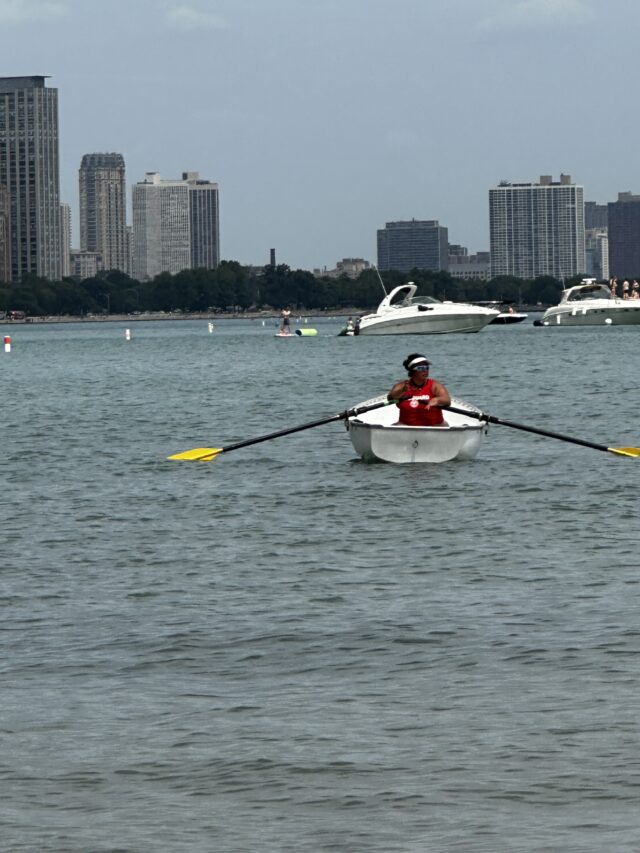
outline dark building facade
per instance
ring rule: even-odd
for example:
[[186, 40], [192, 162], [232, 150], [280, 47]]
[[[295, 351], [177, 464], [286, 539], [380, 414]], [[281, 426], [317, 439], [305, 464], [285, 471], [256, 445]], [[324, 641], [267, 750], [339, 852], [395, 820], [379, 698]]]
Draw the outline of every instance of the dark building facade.
[[640, 195], [634, 195], [629, 192], [618, 193], [618, 202], [608, 203], [608, 221], [609, 265], [610, 275], [620, 278], [640, 278]]
[[27, 76], [23, 77], [0, 77], [0, 185], [8, 189], [10, 208], [10, 252], [12, 281], [19, 281], [28, 273], [51, 279], [59, 279], [61, 275], [61, 236], [59, 178], [58, 89], [45, 87], [46, 76]]
[[191, 238], [191, 269], [199, 268], [214, 269], [219, 266], [220, 254], [219, 207], [219, 187], [217, 183], [202, 179], [197, 172], [182, 172], [182, 179], [187, 182], [189, 189], [190, 226]]
[[384, 229], [377, 230], [377, 263], [379, 271], [392, 271], [408, 272], [414, 269], [434, 271], [448, 270], [449, 254], [448, 229], [440, 225], [437, 220], [422, 221], [413, 219], [408, 221], [387, 222]]
[[10, 224], [10, 208], [8, 191], [5, 186], [0, 186], [0, 282], [7, 282], [11, 280]]
[[585, 230], [594, 230], [592, 229], [605, 230], [608, 226], [608, 206], [605, 204], [600, 205], [595, 202], [585, 201], [584, 206], [584, 224]]

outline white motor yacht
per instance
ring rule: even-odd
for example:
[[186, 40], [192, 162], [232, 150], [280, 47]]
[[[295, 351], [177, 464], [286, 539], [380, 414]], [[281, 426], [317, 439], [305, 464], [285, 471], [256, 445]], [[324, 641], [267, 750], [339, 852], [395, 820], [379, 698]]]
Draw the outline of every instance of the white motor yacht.
[[640, 299], [624, 299], [613, 296], [607, 284], [599, 283], [594, 279], [583, 279], [581, 284], [563, 290], [560, 303], [547, 309], [540, 320], [535, 321], [534, 325], [541, 326], [628, 325], [640, 324]]
[[467, 333], [479, 331], [487, 325], [499, 314], [498, 310], [470, 304], [442, 301], [426, 296], [416, 297], [417, 287], [413, 281], [395, 288], [382, 300], [376, 312], [362, 317], [356, 323], [355, 334], [365, 335], [417, 334]]

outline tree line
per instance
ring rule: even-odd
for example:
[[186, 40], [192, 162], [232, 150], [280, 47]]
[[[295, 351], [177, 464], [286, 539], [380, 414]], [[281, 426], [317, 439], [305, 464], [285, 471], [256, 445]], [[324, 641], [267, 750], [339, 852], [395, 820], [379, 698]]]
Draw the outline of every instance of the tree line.
[[[306, 270], [293, 270], [283, 264], [257, 269], [243, 266], [234, 261], [223, 261], [217, 269], [185, 270], [177, 274], [162, 273], [150, 281], [140, 282], [117, 270], [100, 272], [94, 277], [79, 281], [70, 278], [54, 281], [29, 275], [19, 283], [0, 283], [0, 312], [23, 311], [28, 316], [77, 316], [155, 312], [239, 312], [261, 310], [277, 310], [287, 306], [293, 310], [373, 310], [384, 296], [376, 269], [365, 270], [357, 278], [317, 276]], [[557, 304], [563, 284], [553, 277], [542, 277], [532, 280], [504, 276], [486, 281], [457, 279], [446, 272], [416, 270], [409, 273], [385, 272], [383, 279], [387, 291], [410, 280], [418, 284], [418, 294], [460, 302], [499, 300], [524, 305]], [[580, 281], [580, 276], [565, 282], [565, 287]]]

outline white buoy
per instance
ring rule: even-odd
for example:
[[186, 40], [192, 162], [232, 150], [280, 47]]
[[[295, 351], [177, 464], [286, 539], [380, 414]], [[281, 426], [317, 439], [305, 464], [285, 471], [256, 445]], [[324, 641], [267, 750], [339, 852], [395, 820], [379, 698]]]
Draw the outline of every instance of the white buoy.
[[7, 335], [8, 336], [4, 336], [4, 350], [6, 353], [10, 353], [11, 349], [11, 337]]
[[213, 332], [214, 328], [214, 324], [211, 322], [209, 322], [208, 325], [208, 332], [211, 333]]
[[612, 324], [612, 319], [610, 318], [606, 318], [605, 320], [605, 324], [610, 325]]
[[129, 328], [125, 329], [125, 339], [128, 340], [126, 341], [131, 340], [131, 332]]

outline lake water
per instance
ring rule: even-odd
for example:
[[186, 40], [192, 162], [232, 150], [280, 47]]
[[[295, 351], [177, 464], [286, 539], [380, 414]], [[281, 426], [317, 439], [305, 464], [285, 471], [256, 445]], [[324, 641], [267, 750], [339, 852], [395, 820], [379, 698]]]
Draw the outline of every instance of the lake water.
[[12, 353], [0, 353], [3, 476], [0, 551], [1, 792], [0, 847], [3, 851], [268, 852], [558, 851], [636, 853], [640, 847], [639, 677], [640, 649], [639, 461], [492, 425], [476, 460], [432, 466], [365, 465], [355, 457], [342, 423], [334, 423], [223, 455], [210, 464], [168, 463], [166, 455], [200, 445], [218, 446], [328, 416], [389, 389], [409, 352], [424, 352], [449, 390], [493, 415], [614, 446], [640, 446], [638, 328], [537, 329], [527, 325], [489, 328], [474, 336], [339, 338], [340, 318], [311, 319], [318, 337], [275, 339], [275, 320], [218, 321], [211, 335], [204, 320], [133, 323], [126, 342], [123, 323], [1, 326], [12, 338]]

